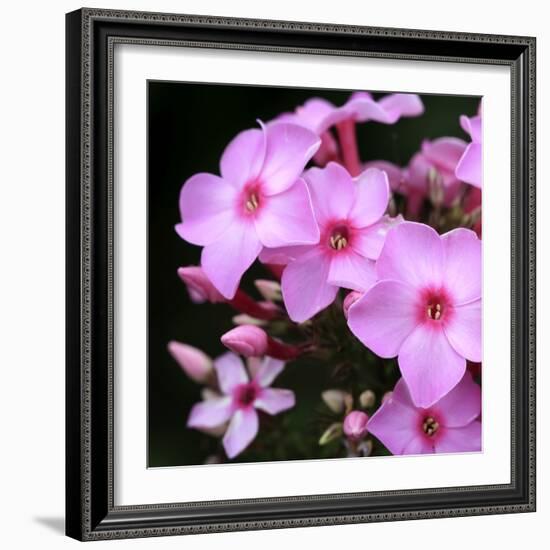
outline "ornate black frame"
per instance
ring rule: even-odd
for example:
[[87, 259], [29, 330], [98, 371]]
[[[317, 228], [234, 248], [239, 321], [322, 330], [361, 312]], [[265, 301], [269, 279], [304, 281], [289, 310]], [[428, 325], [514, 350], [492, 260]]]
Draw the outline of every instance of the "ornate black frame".
[[[67, 14], [66, 58], [67, 68], [67, 300], [66, 535], [85, 540], [321, 525], [535, 511], [535, 38], [274, 21], [88, 9], [83, 9]], [[511, 419], [512, 423], [511, 484], [501, 485], [277, 498], [196, 503], [150, 504], [128, 507], [114, 507], [112, 458], [113, 278], [113, 187], [112, 113], [113, 51], [115, 43], [132, 43], [275, 51], [507, 65], [511, 69], [512, 99], [511, 121], [512, 135], [512, 328], [511, 335], [512, 367]]]

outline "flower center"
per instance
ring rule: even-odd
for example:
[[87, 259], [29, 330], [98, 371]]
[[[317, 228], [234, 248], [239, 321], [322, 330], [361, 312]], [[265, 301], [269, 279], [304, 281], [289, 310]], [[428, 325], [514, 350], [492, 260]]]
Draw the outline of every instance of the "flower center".
[[245, 210], [250, 213], [256, 211], [260, 204], [259, 199], [257, 192], [253, 191], [248, 194], [248, 195], [247, 199], [245, 203]]
[[439, 427], [439, 423], [431, 416], [430, 416], [426, 418], [425, 418], [422, 425], [422, 428], [425, 434], [431, 437], [432, 436], [438, 431]]
[[235, 398], [240, 407], [247, 407], [251, 405], [255, 401], [258, 392], [256, 386], [252, 383], [240, 385], [236, 390]]
[[347, 227], [343, 226], [339, 226], [334, 228], [330, 235], [329, 240], [330, 247], [335, 250], [341, 250], [347, 247], [349, 243], [349, 233]]
[[427, 309], [427, 317], [433, 320], [439, 321], [442, 315], [443, 311], [443, 309], [441, 303], [437, 302], [433, 303], [428, 304]]

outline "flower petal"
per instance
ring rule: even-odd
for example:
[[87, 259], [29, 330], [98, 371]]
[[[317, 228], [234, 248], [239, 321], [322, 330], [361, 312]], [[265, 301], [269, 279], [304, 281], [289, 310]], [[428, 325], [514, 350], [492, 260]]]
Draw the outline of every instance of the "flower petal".
[[186, 181], [180, 192], [179, 205], [182, 222], [176, 225], [176, 230], [180, 237], [194, 244], [201, 245], [208, 245], [220, 237], [227, 229], [234, 220], [234, 203], [236, 191], [230, 183], [214, 174], [201, 173], [193, 176]]
[[342, 251], [333, 254], [327, 280], [329, 284], [358, 291], [367, 291], [377, 280], [374, 262], [358, 254], [352, 249], [348, 251]]
[[296, 245], [298, 246], [293, 246], [270, 248], [264, 247], [260, 253], [259, 258], [261, 262], [266, 264], [285, 265], [311, 251], [313, 247], [310, 245]]
[[416, 407], [410, 395], [410, 393], [404, 378], [401, 377], [396, 384], [392, 391], [391, 396], [393, 399], [398, 401], [402, 404], [409, 407], [413, 408], [417, 408]]
[[381, 405], [381, 406], [369, 420], [367, 427], [368, 431], [382, 442], [393, 455], [402, 455], [410, 442], [418, 436], [419, 425], [421, 420], [418, 411], [415, 409], [404, 405], [392, 396]]
[[230, 397], [223, 397], [219, 398], [214, 398], [195, 404], [191, 410], [186, 426], [193, 428], [212, 428], [220, 425], [227, 421], [231, 415], [232, 411], [232, 402]]
[[249, 373], [252, 378], [257, 379], [257, 375], [262, 363], [262, 359], [258, 357], [248, 357], [246, 360], [247, 364], [247, 368]]
[[208, 278], [220, 293], [227, 299], [233, 299], [242, 276], [258, 256], [262, 248], [253, 223], [235, 220], [218, 240], [204, 247], [201, 256], [201, 265]]
[[421, 435], [413, 438], [409, 443], [403, 450], [403, 455], [410, 455], [433, 454], [434, 452], [434, 447], [431, 442]]
[[477, 419], [481, 411], [481, 390], [479, 385], [473, 381], [472, 375], [467, 371], [459, 384], [439, 401], [431, 409], [435, 414], [441, 424], [448, 428], [452, 428], [463, 427]]
[[444, 324], [444, 330], [447, 337], [452, 346], [459, 355], [473, 362], [482, 362], [482, 337], [481, 300], [475, 300], [475, 301], [453, 308], [449, 321]]
[[480, 188], [482, 187], [482, 147], [480, 143], [470, 143], [467, 147], [456, 167], [455, 174], [458, 179], [465, 182]]
[[441, 287], [445, 256], [443, 243], [436, 231], [429, 226], [420, 223], [410, 222], [404, 222], [396, 226], [389, 231], [383, 248], [377, 263], [377, 274], [380, 279], [391, 279], [406, 282], [417, 288], [425, 288], [430, 286]]
[[234, 413], [227, 430], [223, 439], [223, 444], [226, 454], [230, 460], [239, 454], [250, 444], [257, 434], [259, 426], [259, 421], [257, 413], [253, 407], [245, 409], [239, 409]]
[[390, 94], [382, 98], [378, 101], [379, 106], [386, 112], [386, 119], [380, 122], [384, 122], [392, 124], [402, 117], [411, 117], [421, 115], [424, 111], [424, 106], [419, 96], [415, 94], [401, 93], [397, 93], [393, 94]]
[[482, 120], [480, 115], [472, 117], [468, 117], [463, 114], [460, 118], [460, 124], [463, 130], [470, 135], [472, 142], [481, 143], [482, 137]]
[[426, 408], [434, 404], [456, 386], [463, 377], [466, 367], [466, 361], [453, 349], [441, 327], [434, 326], [434, 322], [426, 322], [415, 329], [403, 343], [399, 351], [398, 362], [400, 369], [409, 389], [412, 399], [416, 406]]
[[376, 168], [369, 168], [355, 179], [357, 190], [355, 202], [349, 214], [349, 217], [355, 227], [361, 228], [371, 225], [379, 220], [383, 215], [387, 209], [389, 197], [389, 185], [388, 178], [386, 173]]
[[287, 123], [274, 123], [265, 128], [266, 136], [266, 151], [264, 163], [260, 173], [259, 178], [262, 183], [262, 190], [267, 196], [282, 192], [290, 187], [299, 178], [307, 163], [319, 148], [321, 142], [317, 135], [304, 127]]
[[412, 157], [407, 168], [406, 177], [406, 195], [411, 199], [411, 194], [416, 195], [423, 200], [424, 196], [428, 191], [428, 174], [432, 165], [428, 160], [423, 153], [419, 152]]
[[348, 326], [356, 337], [366, 346], [378, 355], [384, 358], [389, 358], [397, 355], [402, 344], [405, 340], [415, 329], [417, 325], [416, 304], [416, 293], [411, 286], [395, 281], [379, 281], [368, 292], [348, 309]]
[[330, 161], [324, 169], [316, 168], [309, 169], [304, 175], [307, 182], [310, 193], [314, 211], [318, 222], [323, 225], [336, 220], [342, 220], [346, 219], [354, 203], [356, 195], [356, 187], [350, 175], [345, 168], [338, 164]]
[[379, 258], [381, 252], [388, 232], [393, 227], [405, 221], [400, 213], [397, 217], [392, 218], [387, 215], [383, 216], [380, 220], [374, 224], [359, 230], [355, 230], [351, 243], [352, 248], [364, 257], [375, 260]]
[[437, 453], [477, 452], [481, 451], [481, 422], [475, 421], [466, 426], [458, 428], [447, 428], [435, 442], [435, 448]]
[[293, 391], [285, 389], [266, 388], [262, 390], [259, 397], [254, 402], [255, 407], [262, 410], [270, 415], [274, 415], [291, 408], [295, 405], [295, 396]]
[[394, 164], [387, 161], [381, 160], [372, 160], [374, 161], [369, 161], [364, 164], [364, 169], [366, 170], [370, 168], [376, 168], [385, 172], [388, 178], [389, 185], [391, 190], [395, 191], [399, 191], [404, 182], [404, 174], [402, 168]]
[[254, 379], [260, 386], [265, 387], [270, 386], [274, 379], [283, 371], [286, 362], [269, 357], [265, 357], [258, 368]]
[[316, 244], [319, 240], [320, 234], [314, 215], [307, 186], [302, 179], [298, 179], [290, 188], [283, 192], [266, 198], [266, 203], [255, 218], [255, 225], [258, 236], [263, 245], [267, 247], [278, 247], [308, 244]]
[[214, 360], [214, 367], [216, 371], [218, 381], [220, 388], [224, 394], [230, 394], [236, 386], [247, 383], [249, 380], [243, 363], [239, 356], [230, 352], [226, 352]]
[[333, 302], [338, 291], [338, 287], [328, 284], [327, 280], [330, 267], [330, 259], [320, 247], [316, 247], [307, 254], [292, 262], [285, 268], [282, 278], [282, 292], [285, 306], [291, 319], [296, 322], [302, 322], [310, 318]]
[[422, 152], [426, 159], [438, 169], [447, 172], [453, 173], [457, 165], [467, 146], [466, 142], [458, 138], [448, 137], [444, 137], [429, 141], [424, 141], [422, 145]]
[[337, 141], [329, 131], [324, 131], [320, 136], [321, 140], [321, 144], [319, 148], [313, 157], [313, 161], [320, 166], [324, 166], [331, 160], [337, 158], [339, 153], [339, 149]]
[[462, 304], [480, 298], [482, 290], [482, 250], [481, 241], [474, 231], [463, 228], [458, 228], [441, 236], [445, 251], [444, 282], [451, 292], [455, 304]]
[[258, 177], [264, 161], [266, 145], [264, 131], [261, 129], [250, 129], [239, 133], [228, 145], [223, 152], [220, 162], [220, 171], [223, 177], [239, 188]]
[[325, 118], [331, 114], [336, 109], [334, 105], [325, 99], [319, 98], [311, 98], [304, 103], [303, 105], [298, 107], [292, 117], [287, 119], [288, 122], [293, 122], [301, 125], [319, 134], [325, 129], [324, 122]]

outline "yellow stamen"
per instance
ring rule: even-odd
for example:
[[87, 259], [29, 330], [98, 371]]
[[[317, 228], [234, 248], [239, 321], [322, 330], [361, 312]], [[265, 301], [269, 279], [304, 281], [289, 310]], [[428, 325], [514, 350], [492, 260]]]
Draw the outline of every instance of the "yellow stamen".
[[434, 418], [430, 416], [424, 420], [423, 426], [423, 430], [427, 435], [431, 436], [435, 434], [439, 428], [439, 424]]
[[255, 193], [252, 193], [246, 203], [246, 209], [248, 212], [252, 212], [256, 210], [258, 208], [259, 204], [258, 198]]
[[428, 305], [427, 310], [427, 316], [431, 319], [435, 320], [439, 320], [441, 318], [442, 312], [442, 308], [441, 306], [438, 302], [436, 305], [432, 304]]
[[341, 250], [347, 246], [348, 242], [347, 238], [339, 233], [336, 233], [330, 237], [330, 244], [333, 249], [337, 250]]

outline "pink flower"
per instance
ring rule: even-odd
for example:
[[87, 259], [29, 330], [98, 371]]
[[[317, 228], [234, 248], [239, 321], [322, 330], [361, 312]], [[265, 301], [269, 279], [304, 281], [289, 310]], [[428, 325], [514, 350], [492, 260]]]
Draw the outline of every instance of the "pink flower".
[[189, 378], [199, 383], [207, 383], [212, 380], [214, 373], [212, 359], [201, 350], [189, 345], [175, 341], [171, 341], [168, 345], [168, 350], [172, 356]]
[[[381, 251], [388, 231], [393, 227], [405, 221], [401, 213], [395, 217], [391, 217], [387, 214], [379, 218], [381, 219], [369, 228], [368, 243], [369, 256], [373, 259], [377, 259]], [[285, 266], [302, 256], [304, 252], [309, 251], [312, 247], [304, 246], [295, 246], [293, 247], [285, 247], [269, 249], [265, 248], [261, 252], [259, 257], [260, 261], [273, 267], [280, 266]]]
[[455, 169], [466, 147], [466, 143], [458, 138], [444, 137], [431, 141], [425, 140], [422, 144], [422, 148], [420, 152], [413, 156], [407, 168], [404, 187], [409, 200], [408, 210], [411, 215], [416, 216], [419, 211], [425, 197], [429, 197], [434, 204], [449, 206], [459, 193], [462, 183], [455, 174]]
[[231, 459], [238, 455], [250, 444], [257, 434], [259, 427], [258, 409], [273, 416], [293, 407], [295, 403], [295, 395], [291, 390], [270, 388], [275, 377], [284, 369], [284, 362], [268, 357], [264, 358], [254, 376], [250, 378], [240, 358], [231, 353], [226, 353], [215, 360], [214, 365], [222, 395], [217, 398], [211, 398], [193, 406], [187, 422], [188, 427], [200, 429], [211, 429], [230, 421], [223, 439], [223, 445], [227, 455]]
[[321, 238], [318, 244], [286, 252], [294, 254], [294, 258], [284, 270], [282, 280], [282, 291], [285, 305], [291, 319], [297, 322], [305, 321], [330, 304], [336, 296], [339, 287], [363, 291], [375, 282], [374, 263], [379, 244], [377, 224], [386, 210], [389, 196], [388, 182], [385, 173], [375, 169], [366, 170], [355, 182], [343, 167], [335, 163], [329, 163], [325, 169], [312, 168], [305, 175], [311, 195], [316, 218], [321, 232]]
[[[294, 113], [285, 113], [276, 119], [301, 125], [316, 133], [322, 139], [322, 144], [315, 156], [315, 161], [322, 166], [332, 160], [336, 160], [341, 153], [344, 163], [354, 177], [361, 171], [354, 126], [356, 122], [362, 122], [373, 121], [386, 124], [394, 124], [402, 117], [408, 117], [417, 116], [423, 113], [424, 109], [420, 96], [413, 94], [390, 94], [376, 101], [369, 92], [354, 92], [345, 104], [339, 107], [334, 106], [331, 102], [320, 98], [312, 98], [296, 109]], [[340, 143], [340, 148], [329, 131], [332, 126], [336, 126]]]
[[400, 93], [387, 95], [375, 101], [370, 93], [360, 91], [352, 93], [346, 104], [338, 107], [323, 98], [311, 98], [295, 109], [294, 113], [285, 113], [276, 119], [301, 125], [320, 135], [331, 127], [347, 119], [352, 119], [357, 122], [373, 121], [388, 124], [393, 124], [403, 117], [412, 117], [421, 115], [424, 111], [424, 107], [419, 96], [415, 94]]
[[416, 406], [429, 407], [449, 392], [461, 379], [466, 369], [466, 360], [481, 362], [481, 242], [473, 231], [460, 228], [440, 236], [429, 226], [412, 222], [403, 222], [389, 232], [376, 266], [378, 282], [350, 307], [348, 314], [348, 325], [358, 339], [380, 357], [387, 358], [398, 356], [399, 367]]
[[225, 333], [221, 338], [222, 343], [230, 350], [246, 357], [258, 357], [266, 355], [279, 359], [288, 360], [294, 359], [303, 353], [300, 348], [283, 343], [272, 338], [261, 328], [257, 326], [245, 324], [237, 327]]
[[321, 143], [315, 134], [299, 125], [279, 123], [257, 129], [246, 130], [237, 135], [226, 148], [220, 162], [221, 177], [205, 173], [196, 174], [186, 181], [180, 193], [180, 209], [182, 222], [175, 227], [180, 237], [192, 243], [203, 246], [201, 265], [208, 278], [219, 292], [228, 299], [233, 298], [243, 274], [255, 260], [263, 246], [272, 247], [316, 243], [320, 237], [313, 213], [307, 187], [300, 176], [305, 166]]
[[471, 139], [471, 143], [467, 146], [456, 167], [455, 173], [457, 178], [478, 188], [482, 188], [482, 125], [481, 114], [470, 118], [463, 115], [460, 118], [460, 124], [464, 131], [470, 135]]
[[349, 413], [346, 416], [343, 423], [343, 430], [346, 436], [354, 441], [358, 441], [364, 438], [368, 430], [367, 425], [368, 419], [368, 415], [362, 411], [354, 410]]
[[412, 400], [405, 381], [401, 378], [396, 385], [390, 398], [386, 399], [379, 409], [370, 419], [367, 426], [370, 433], [377, 437], [393, 455], [465, 452], [477, 452], [481, 450], [481, 423], [478, 419], [481, 411], [481, 395], [480, 388], [472, 379], [470, 374], [466, 373], [460, 382], [444, 397], [429, 407], [425, 408], [416, 406]]
[[403, 117], [414, 117], [423, 114], [424, 110], [423, 104], [419, 96], [415, 94], [401, 93], [390, 94], [383, 97], [376, 102], [368, 92], [355, 92], [351, 96], [347, 103], [341, 108], [352, 113], [355, 121], [360, 122], [373, 121], [388, 124], [393, 124]]

